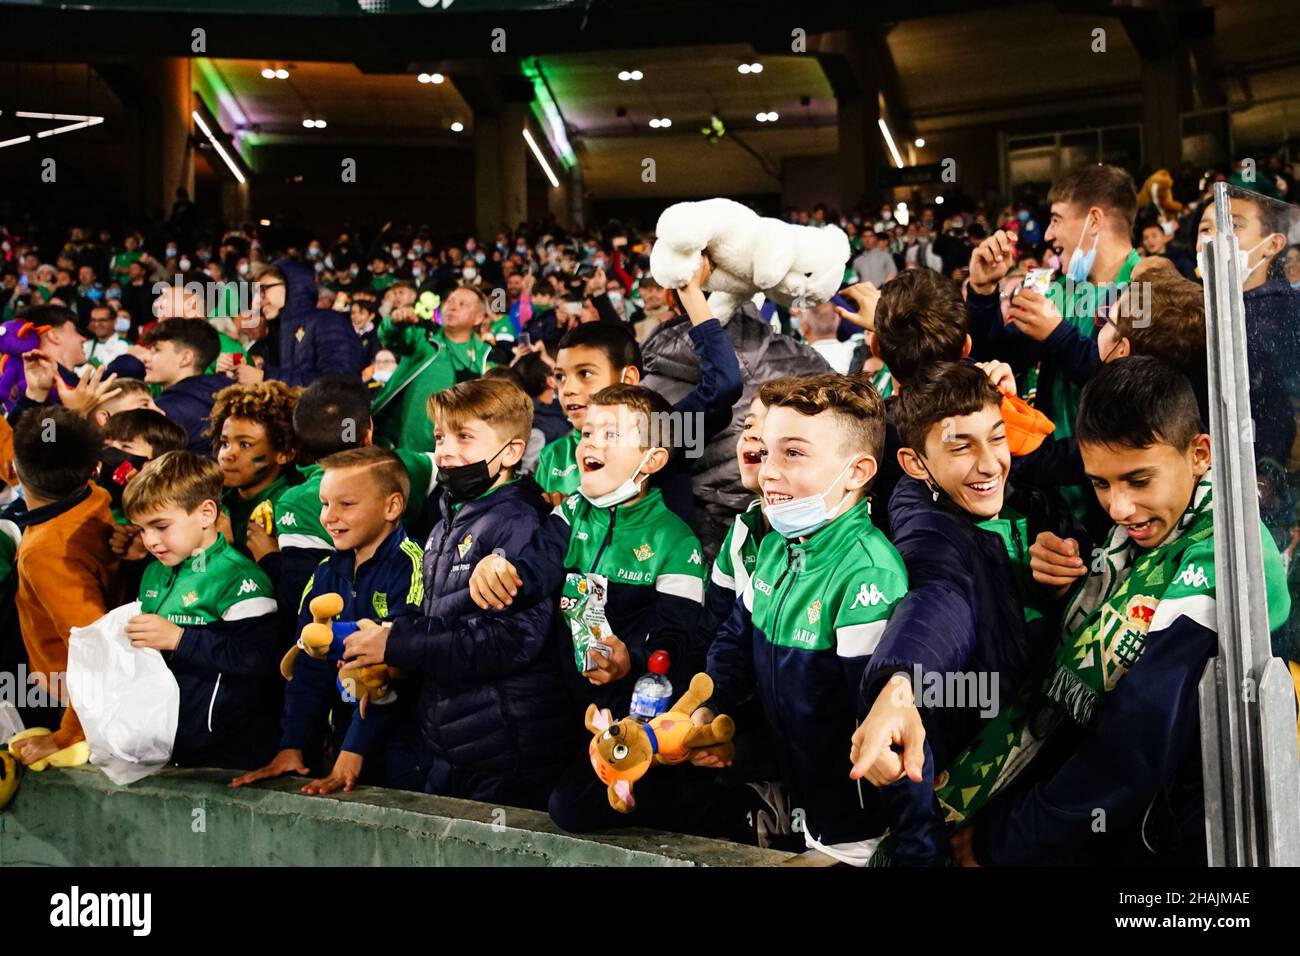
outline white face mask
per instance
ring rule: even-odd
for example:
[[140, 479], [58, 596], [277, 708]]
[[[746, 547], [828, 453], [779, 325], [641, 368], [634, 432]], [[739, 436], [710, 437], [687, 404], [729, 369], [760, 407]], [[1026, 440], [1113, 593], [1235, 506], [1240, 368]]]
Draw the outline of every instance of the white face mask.
[[[1243, 287], [1254, 271], [1267, 262], [1268, 258], [1262, 258], [1253, 267], [1249, 264], [1251, 255], [1270, 240], [1274, 234], [1270, 234], [1248, 250], [1237, 249], [1237, 262]], [[1198, 242], [1197, 251], [1197, 265], [1198, 271], [1203, 277], [1206, 273], [1204, 261], [1206, 237], [1202, 237]]]
[[847, 472], [859, 459], [855, 456], [844, 467], [823, 493], [791, 500], [777, 505], [763, 505], [763, 511], [773, 529], [788, 539], [810, 535], [831, 521], [848, 498], [848, 492], [844, 493], [832, 509], [826, 509], [825, 497], [837, 487]]
[[114, 330], [117, 333], [121, 334], [129, 332], [131, 325], [131, 320], [126, 317], [120, 316], [115, 319]]
[[623, 482], [613, 490], [605, 494], [594, 498], [581, 491], [583, 497], [593, 506], [599, 508], [607, 508], [619, 505], [638, 495], [641, 483], [645, 481], [648, 476], [642, 476], [638, 481], [638, 476], [653, 452], [652, 448], [643, 457], [636, 470]]
[[192, 264], [188, 258], [181, 258], [177, 264], [182, 272], [189, 271]]
[[240, 275], [247, 275], [250, 270], [249, 264], [245, 262], [238, 265], [238, 271]]
[[622, 306], [623, 298], [623, 293], [616, 291], [612, 291], [608, 293], [608, 298], [610, 302], [616, 309]]
[[470, 268], [466, 268], [463, 272], [463, 276], [466, 281], [474, 281], [477, 276], [477, 270]]
[[373, 380], [382, 383], [386, 383], [391, 377], [394, 371], [390, 369], [375, 369], [373, 373]]

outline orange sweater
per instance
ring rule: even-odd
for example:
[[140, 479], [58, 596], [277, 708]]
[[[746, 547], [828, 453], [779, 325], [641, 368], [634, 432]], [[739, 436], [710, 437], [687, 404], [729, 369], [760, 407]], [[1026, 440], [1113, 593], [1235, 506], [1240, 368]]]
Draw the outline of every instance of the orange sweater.
[[[57, 673], [60, 685], [66, 694], [66, 674], [70, 628], [88, 625], [119, 604], [118, 561], [108, 545], [114, 526], [108, 492], [92, 485], [89, 496], [56, 516], [26, 527], [17, 552], [18, 582], [16, 600], [19, 624], [32, 672], [44, 675], [47, 681]], [[78, 720], [70, 705], [65, 707], [60, 728], [54, 733], [54, 741], [61, 749], [85, 738]]]

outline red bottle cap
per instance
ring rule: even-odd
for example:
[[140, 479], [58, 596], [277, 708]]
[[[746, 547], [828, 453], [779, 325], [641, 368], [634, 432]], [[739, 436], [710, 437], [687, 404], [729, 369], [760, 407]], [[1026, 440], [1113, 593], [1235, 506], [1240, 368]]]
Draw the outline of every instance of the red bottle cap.
[[653, 673], [662, 675], [666, 673], [670, 666], [669, 654], [666, 651], [660, 650], [653, 653], [649, 659], [648, 664], [648, 669]]

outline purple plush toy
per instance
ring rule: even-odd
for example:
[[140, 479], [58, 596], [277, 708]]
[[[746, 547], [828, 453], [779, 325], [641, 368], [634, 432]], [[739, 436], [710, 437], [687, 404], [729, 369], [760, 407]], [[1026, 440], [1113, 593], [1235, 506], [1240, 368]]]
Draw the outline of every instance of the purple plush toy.
[[40, 335], [49, 327], [33, 325], [18, 318], [0, 325], [0, 402], [6, 415], [24, 394], [26, 389], [25, 369], [22, 355], [40, 347]]

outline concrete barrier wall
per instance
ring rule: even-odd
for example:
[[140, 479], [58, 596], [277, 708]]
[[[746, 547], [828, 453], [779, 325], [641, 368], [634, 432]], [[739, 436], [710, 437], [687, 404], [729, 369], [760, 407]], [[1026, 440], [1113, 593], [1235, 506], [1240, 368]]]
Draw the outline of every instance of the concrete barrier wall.
[[597, 838], [571, 836], [555, 827], [545, 813], [369, 787], [332, 796], [306, 796], [296, 791], [303, 782], [283, 779], [235, 790], [229, 787], [230, 772], [206, 770], [167, 770], [127, 787], [116, 787], [98, 769], [84, 768], [27, 773], [13, 802], [0, 815], [0, 866], [365, 866], [766, 866], [788, 862], [790, 855], [717, 841], [647, 830], [627, 830]]

